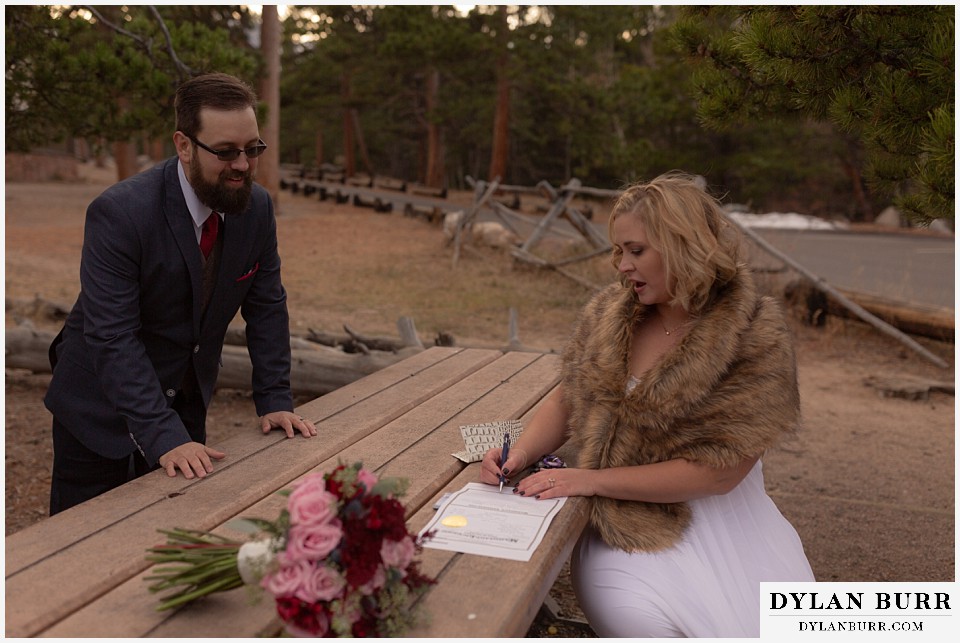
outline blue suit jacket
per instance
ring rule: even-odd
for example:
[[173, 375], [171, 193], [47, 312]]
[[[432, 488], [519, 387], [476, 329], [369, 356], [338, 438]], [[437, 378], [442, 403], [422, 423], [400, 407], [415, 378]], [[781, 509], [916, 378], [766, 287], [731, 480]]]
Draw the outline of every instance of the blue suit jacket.
[[289, 383], [290, 363], [289, 324], [285, 291], [281, 283], [275, 220], [271, 198], [261, 186], [255, 184], [248, 210], [240, 216], [226, 215], [221, 232], [223, 245], [217, 281], [205, 314], [201, 315], [202, 263], [193, 223], [182, 194], [175, 157], [111, 187], [91, 203], [87, 211], [80, 271], [81, 292], [54, 347], [57, 363], [44, 401], [48, 409], [83, 445], [108, 458], [122, 458], [138, 448], [151, 465], [175, 446], [191, 441], [183, 421], [171, 407], [191, 363], [204, 401], [193, 422], [202, 427], [218, 374], [224, 335], [239, 309], [246, 323], [247, 343], [253, 367], [253, 396], [258, 415], [294, 408]]

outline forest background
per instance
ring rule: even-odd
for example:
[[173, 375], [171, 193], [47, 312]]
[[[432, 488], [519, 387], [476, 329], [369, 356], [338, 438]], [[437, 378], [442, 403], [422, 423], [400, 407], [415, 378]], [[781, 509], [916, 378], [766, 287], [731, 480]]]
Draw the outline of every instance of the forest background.
[[57, 144], [80, 156], [110, 154], [117, 160], [118, 180], [138, 170], [137, 154], [159, 159], [171, 154], [172, 96], [177, 85], [190, 76], [213, 70], [237, 74], [258, 89], [263, 100], [262, 134], [271, 146], [261, 163], [260, 179], [275, 195], [279, 163], [335, 164], [347, 172], [383, 175], [436, 187], [467, 188], [467, 177], [531, 186], [544, 179], [557, 186], [574, 177], [587, 186], [615, 189], [675, 168], [702, 175], [717, 194], [760, 211], [795, 211], [836, 219], [870, 221], [891, 202], [917, 223], [954, 216], [954, 8], [950, 6], [774, 6], [730, 7], [507, 5], [461, 7], [414, 5], [358, 6], [265, 6], [256, 13], [244, 5], [111, 6], [6, 4], [5, 9], [6, 55], [6, 151], [20, 153]]

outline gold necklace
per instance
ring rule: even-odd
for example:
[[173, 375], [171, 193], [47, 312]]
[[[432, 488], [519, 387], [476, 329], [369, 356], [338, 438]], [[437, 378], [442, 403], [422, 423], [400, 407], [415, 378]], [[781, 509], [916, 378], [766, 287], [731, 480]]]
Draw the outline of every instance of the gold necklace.
[[675, 328], [672, 331], [667, 328], [662, 316], [658, 311], [657, 316], [664, 331], [667, 336], [670, 336], [672, 332], [675, 332], [686, 325], [690, 321], [688, 320], [684, 322]]

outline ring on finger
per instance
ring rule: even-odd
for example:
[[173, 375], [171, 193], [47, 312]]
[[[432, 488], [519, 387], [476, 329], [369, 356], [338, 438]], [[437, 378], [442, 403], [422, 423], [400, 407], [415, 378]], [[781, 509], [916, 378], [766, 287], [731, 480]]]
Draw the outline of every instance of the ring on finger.
[[552, 488], [555, 486], [556, 482], [557, 481], [553, 478], [549, 478], [548, 481], [550, 488]]

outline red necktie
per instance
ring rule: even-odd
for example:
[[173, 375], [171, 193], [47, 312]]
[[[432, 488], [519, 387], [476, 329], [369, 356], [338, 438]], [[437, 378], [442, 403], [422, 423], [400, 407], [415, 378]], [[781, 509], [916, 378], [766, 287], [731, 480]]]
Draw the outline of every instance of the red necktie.
[[203, 224], [200, 242], [200, 248], [205, 258], [208, 258], [215, 244], [217, 238], [219, 225], [219, 216], [216, 212], [212, 212]]

